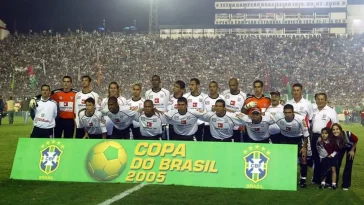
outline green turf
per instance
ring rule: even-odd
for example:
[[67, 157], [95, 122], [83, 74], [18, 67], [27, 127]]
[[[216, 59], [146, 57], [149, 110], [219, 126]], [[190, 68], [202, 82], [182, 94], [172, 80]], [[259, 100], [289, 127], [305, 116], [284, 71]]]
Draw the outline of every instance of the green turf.
[[[363, 144], [364, 128], [358, 125], [344, 126], [359, 136], [359, 140], [356, 158], [354, 162], [352, 185], [350, 191], [324, 189], [326, 190], [317, 190], [317, 186], [308, 185], [308, 188], [303, 190], [299, 188], [297, 192], [281, 191], [270, 191], [254, 190], [209, 188], [177, 186], [149, 185], [119, 201], [113, 204], [134, 204], [138, 205], [147, 204], [167, 205], [172, 204], [259, 204], [303, 204], [307, 205], [326, 204], [364, 204], [364, 176], [361, 171], [364, 167], [363, 162]], [[8, 125], [7, 118], [3, 119], [3, 125], [0, 126], [0, 204], [78, 204], [98, 204], [136, 185], [134, 184], [70, 183], [9, 180], [18, 137], [28, 137], [32, 128], [31, 121], [27, 125], [21, 124], [21, 118], [17, 117], [14, 125]], [[309, 180], [313, 171], [309, 169]]]

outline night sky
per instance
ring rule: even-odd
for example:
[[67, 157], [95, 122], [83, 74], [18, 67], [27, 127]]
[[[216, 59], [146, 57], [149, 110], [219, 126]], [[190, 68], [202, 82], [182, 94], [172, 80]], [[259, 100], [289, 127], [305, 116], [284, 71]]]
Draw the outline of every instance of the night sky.
[[[7, 24], [7, 28], [13, 33], [16, 20], [16, 29], [20, 32], [28, 32], [30, 27], [35, 33], [44, 30], [53, 29], [59, 32], [65, 32], [69, 27], [72, 31], [79, 29], [82, 20], [83, 30], [92, 31], [101, 26], [104, 18], [106, 19], [106, 28], [112, 31], [120, 31], [125, 27], [134, 25], [133, 20], [137, 20], [137, 26], [140, 31], [148, 31], [149, 5], [149, 0], [2, 0], [0, 6], [0, 18]], [[214, 16], [214, 4], [215, 0], [159, 0], [159, 25], [166, 25], [207, 24], [213, 24]], [[363, 0], [348, 0], [348, 4], [363, 3]]]
[[[133, 25], [136, 19], [138, 29], [144, 31], [148, 31], [149, 7], [149, 0], [5, 0], [1, 2], [0, 11], [0, 18], [7, 24], [7, 28], [12, 32], [14, 29], [16, 20], [16, 29], [20, 32], [28, 32], [30, 27], [35, 33], [44, 30], [53, 29], [56, 31], [64, 32], [70, 27], [73, 31], [80, 28], [82, 20], [83, 30], [91, 31], [96, 29], [101, 26], [104, 18], [106, 19], [106, 28], [112, 31], [121, 31], [124, 27]], [[213, 24], [214, 12], [214, 0], [159, 0], [159, 24]]]

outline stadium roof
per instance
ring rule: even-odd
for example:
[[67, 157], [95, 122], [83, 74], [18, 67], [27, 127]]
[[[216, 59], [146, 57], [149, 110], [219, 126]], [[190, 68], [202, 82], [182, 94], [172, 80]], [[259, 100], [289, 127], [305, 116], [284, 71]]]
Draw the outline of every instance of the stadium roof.
[[212, 25], [159, 25], [159, 28], [162, 29], [211, 29], [216, 28], [216, 25], [210, 24]]

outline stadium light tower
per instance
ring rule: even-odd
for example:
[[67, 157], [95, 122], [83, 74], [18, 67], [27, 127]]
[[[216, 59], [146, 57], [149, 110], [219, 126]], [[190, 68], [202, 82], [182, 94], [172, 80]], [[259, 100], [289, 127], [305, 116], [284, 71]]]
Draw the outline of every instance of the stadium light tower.
[[149, 19], [149, 26], [148, 33], [154, 35], [158, 33], [158, 0], [150, 0], [150, 4]]

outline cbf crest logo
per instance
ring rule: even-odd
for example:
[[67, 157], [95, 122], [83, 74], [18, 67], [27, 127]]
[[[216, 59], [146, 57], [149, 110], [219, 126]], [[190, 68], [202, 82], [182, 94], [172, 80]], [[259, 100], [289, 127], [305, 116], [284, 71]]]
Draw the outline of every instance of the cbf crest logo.
[[245, 166], [244, 167], [244, 173], [247, 179], [248, 179], [254, 183], [257, 183], [263, 180], [267, 177], [268, 173], [268, 166], [270, 158], [268, 156], [272, 153], [268, 150], [264, 147], [265, 146], [261, 147], [258, 145], [254, 146], [256, 147], [251, 146], [246, 150], [243, 151], [244, 155], [244, 158], [243, 156]]
[[41, 171], [47, 175], [48, 175], [56, 171], [60, 165], [61, 157], [63, 153], [64, 145], [62, 145], [60, 141], [52, 140], [53, 141], [48, 141], [44, 144], [41, 145], [40, 158], [39, 167]]

